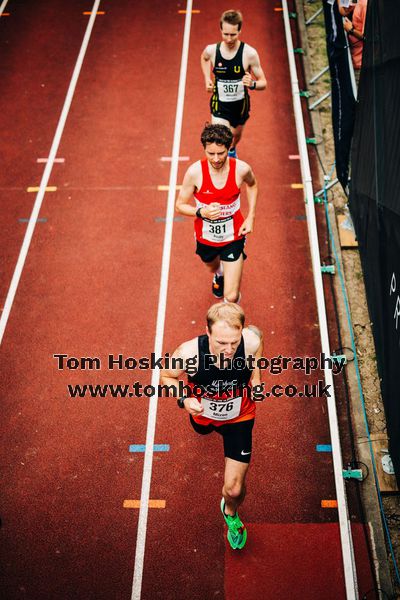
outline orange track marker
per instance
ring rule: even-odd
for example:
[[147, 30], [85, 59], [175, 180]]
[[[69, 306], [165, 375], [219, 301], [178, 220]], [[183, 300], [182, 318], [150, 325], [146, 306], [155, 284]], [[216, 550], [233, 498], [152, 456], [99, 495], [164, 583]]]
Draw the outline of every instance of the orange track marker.
[[[98, 11], [97, 10], [96, 15], [104, 15], [106, 14], [105, 11]], [[83, 15], [90, 15], [93, 13], [90, 11], [87, 11], [83, 12]]]
[[293, 183], [292, 185], [291, 183], [291, 188], [294, 189], [303, 189], [303, 187], [304, 187], [302, 183]]
[[337, 500], [322, 500], [321, 503], [321, 507], [324, 508], [337, 508], [338, 505]]
[[275, 7], [274, 10], [276, 12], [281, 12], [283, 11], [283, 7]]
[[[191, 11], [192, 14], [199, 14], [201, 11], [196, 9]], [[185, 10], [178, 10], [178, 14], [185, 14], [188, 12]]]
[[[148, 503], [148, 507], [151, 508], [156, 508], [161, 509], [165, 508], [166, 504], [166, 500], [155, 500], [149, 499]], [[124, 500], [123, 505], [124, 508], [135, 508], [140, 509], [141, 501], [139, 500]]]
[[[53, 192], [57, 191], [57, 187], [55, 186], [49, 186], [45, 188], [46, 193], [47, 192]], [[37, 192], [39, 191], [39, 187], [28, 187], [27, 190], [27, 192], [32, 193]]]
[[10, 16], [10, 13], [2, 13], [0, 16], [1, 17], [6, 17]]

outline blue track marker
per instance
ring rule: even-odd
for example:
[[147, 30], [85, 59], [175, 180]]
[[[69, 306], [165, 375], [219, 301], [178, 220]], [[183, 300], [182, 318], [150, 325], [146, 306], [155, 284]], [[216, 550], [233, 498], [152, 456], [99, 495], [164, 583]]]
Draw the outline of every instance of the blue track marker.
[[[170, 450], [170, 446], [167, 444], [163, 444], [165, 445], [154, 445], [153, 447], [153, 451], [156, 452], [167, 452]], [[146, 446], [144, 445], [130, 445], [129, 448], [129, 452], [145, 452]]]
[[319, 452], [332, 452], [332, 446], [330, 445], [316, 445], [316, 450]]
[[[42, 218], [38, 218], [36, 222], [39, 223], [45, 223], [47, 222], [47, 218], [46, 218], [40, 217]], [[29, 222], [29, 218], [19, 218], [18, 221], [22, 223], [27, 223]]]

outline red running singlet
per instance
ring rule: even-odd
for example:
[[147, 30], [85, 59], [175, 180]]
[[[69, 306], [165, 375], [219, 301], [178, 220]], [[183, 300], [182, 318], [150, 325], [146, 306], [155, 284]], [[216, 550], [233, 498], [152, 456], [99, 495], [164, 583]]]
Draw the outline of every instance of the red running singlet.
[[229, 164], [229, 170], [227, 180], [225, 186], [221, 189], [215, 187], [210, 176], [207, 158], [201, 161], [202, 175], [202, 181], [201, 188], [194, 194], [197, 209], [205, 207], [210, 204], [216, 202], [221, 205], [221, 215], [219, 219], [215, 220], [196, 218], [194, 223], [196, 239], [201, 243], [212, 246], [222, 246], [239, 239], [243, 237], [238, 235], [239, 230], [244, 220], [244, 218], [240, 210], [240, 190], [236, 183], [236, 159], [228, 156]]

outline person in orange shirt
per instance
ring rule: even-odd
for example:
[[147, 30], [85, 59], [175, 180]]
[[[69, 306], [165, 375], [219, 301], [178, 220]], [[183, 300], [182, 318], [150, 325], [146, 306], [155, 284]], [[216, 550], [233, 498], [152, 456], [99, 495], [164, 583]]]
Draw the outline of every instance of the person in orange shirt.
[[[343, 6], [341, 0], [338, 0], [339, 10], [340, 14], [344, 17], [343, 21], [343, 25], [348, 35], [349, 42], [355, 76], [357, 87], [359, 82], [360, 72], [362, 63], [362, 59], [364, 36], [364, 31], [367, 8], [367, 0], [362, 0], [350, 1], [348, 6]], [[351, 19], [347, 18], [351, 15]]]
[[[224, 484], [222, 490], [221, 510], [228, 528], [227, 539], [233, 549], [243, 549], [247, 539], [247, 531], [237, 512], [238, 507], [244, 501], [246, 491], [245, 480], [249, 465], [252, 451], [252, 432], [255, 416], [255, 404], [252, 397], [252, 386], [260, 385], [260, 372], [256, 365], [256, 360], [262, 355], [262, 335], [259, 329], [254, 326], [244, 327], [245, 316], [242, 308], [235, 303], [218, 303], [210, 307], [207, 314], [207, 325], [205, 334], [183, 343], [173, 352], [172, 359], [181, 359], [182, 365], [191, 364], [188, 382], [192, 395], [177, 399], [178, 406], [189, 413], [190, 422], [194, 430], [201, 435], [207, 435], [214, 431], [223, 437], [225, 460]], [[161, 373], [161, 384], [173, 387], [178, 395], [179, 380], [185, 373], [185, 368], [164, 370]]]

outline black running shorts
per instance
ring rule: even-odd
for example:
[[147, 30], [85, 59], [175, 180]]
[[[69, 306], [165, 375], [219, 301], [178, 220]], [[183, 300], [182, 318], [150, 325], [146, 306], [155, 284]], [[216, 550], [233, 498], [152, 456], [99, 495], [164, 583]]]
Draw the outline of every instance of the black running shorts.
[[193, 428], [196, 432], [202, 435], [206, 435], [214, 431], [223, 436], [224, 450], [225, 457], [244, 463], [250, 463], [252, 448], [252, 431], [254, 424], [254, 419], [233, 423], [226, 423], [216, 427], [214, 424], [202, 425], [195, 422], [190, 414], [190, 421]]
[[213, 116], [226, 120], [230, 123], [231, 127], [235, 128], [240, 125], [244, 125], [249, 118], [250, 114], [250, 99], [248, 93], [244, 99], [236, 102], [217, 102], [216, 107], [213, 102], [213, 96], [211, 97], [210, 104], [211, 112]]
[[244, 261], [247, 257], [244, 251], [244, 247], [246, 239], [245, 236], [242, 238], [218, 247], [204, 244], [196, 240], [196, 254], [198, 254], [203, 262], [208, 263], [213, 261], [218, 255], [222, 261], [230, 262], [234, 262], [238, 260], [243, 253]]

